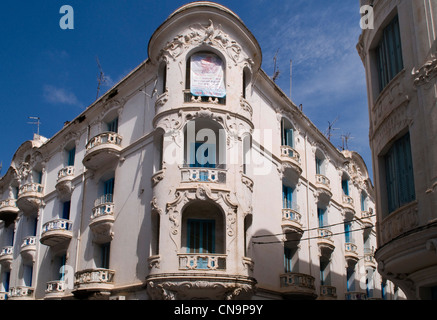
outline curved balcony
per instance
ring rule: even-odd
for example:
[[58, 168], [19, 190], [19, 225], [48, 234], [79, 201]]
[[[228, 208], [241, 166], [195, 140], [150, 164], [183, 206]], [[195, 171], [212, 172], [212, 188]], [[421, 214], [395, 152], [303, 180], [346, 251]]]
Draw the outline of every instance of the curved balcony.
[[45, 295], [44, 299], [59, 299], [63, 297], [64, 297], [66, 286], [65, 282], [61, 280], [57, 280], [55, 281], [51, 281], [47, 282], [46, 286]]
[[24, 261], [30, 262], [34, 262], [35, 261], [36, 247], [36, 243], [37, 241], [35, 236], [29, 236], [24, 238], [22, 244], [21, 243], [20, 253]]
[[301, 164], [300, 155], [296, 150], [289, 146], [283, 145], [285, 146], [281, 146], [281, 159], [283, 162], [283, 166], [285, 166], [285, 171], [289, 168], [291, 168], [295, 174], [296, 174], [300, 176], [302, 172]]
[[376, 260], [374, 256], [374, 250], [365, 248], [364, 251], [364, 265], [367, 267], [376, 268]]
[[334, 242], [332, 238], [333, 234], [329, 229], [325, 228], [319, 228], [318, 231], [318, 244], [320, 252], [322, 256], [330, 256], [333, 251], [334, 251], [335, 247]]
[[294, 206], [296, 209], [287, 209], [289, 208], [282, 209], [282, 230], [286, 236], [287, 240], [298, 240], [302, 237], [303, 231], [303, 227], [301, 223], [301, 216], [298, 206]]
[[222, 105], [226, 105], [226, 97], [223, 98], [203, 96], [197, 96], [193, 95], [189, 89], [183, 90], [184, 94], [184, 103], [196, 103], [194, 104], [203, 103], [213, 104], [218, 105], [216, 104]]
[[280, 275], [280, 290], [283, 295], [287, 298], [304, 299], [314, 299], [318, 296], [315, 292], [315, 288], [314, 284], [315, 278], [309, 275], [300, 273], [288, 273]]
[[54, 246], [67, 243], [71, 240], [73, 234], [71, 228], [72, 230], [72, 222], [64, 219], [58, 219], [48, 222], [43, 225], [41, 237], [40, 242], [45, 245], [50, 246]]
[[336, 287], [327, 285], [321, 285], [320, 288], [320, 295], [319, 299], [322, 300], [330, 300], [337, 299]]
[[346, 293], [345, 294], [345, 300], [367, 300], [367, 296], [366, 293], [360, 292], [348, 292]]
[[226, 269], [226, 264], [227, 256], [223, 254], [191, 254], [186, 253], [182, 254], [178, 254], [179, 260], [179, 270], [191, 270], [214, 271], [218, 270], [223, 271], [227, 270]]
[[96, 136], [90, 140], [86, 146], [86, 152], [83, 161], [84, 166], [92, 170], [96, 170], [104, 164], [113, 163], [119, 159], [122, 148], [121, 146], [122, 138], [119, 134], [112, 132], [105, 132]]
[[8, 270], [9, 270], [13, 261], [13, 247], [11, 246], [6, 246], [8, 247], [3, 247], [0, 252], [0, 263], [2, 267]]
[[99, 243], [106, 243], [112, 241], [114, 236], [112, 229], [115, 219], [114, 215], [114, 211], [113, 194], [104, 195], [96, 200], [92, 212], [91, 221], [89, 226], [94, 234], [94, 242]]
[[115, 271], [107, 269], [100, 268], [93, 269], [88, 269], [76, 272], [75, 276], [74, 289], [73, 294], [77, 296], [80, 295], [88, 295], [96, 293], [103, 296], [109, 296], [110, 292], [114, 286], [113, 279], [114, 281]]
[[1, 220], [5, 221], [6, 225], [14, 221], [17, 217], [20, 209], [17, 207], [15, 199], [8, 199], [0, 202], [0, 220]]
[[357, 247], [355, 244], [351, 243], [345, 243], [345, 258], [349, 265], [353, 265], [357, 263], [359, 259], [357, 251]]
[[33, 300], [34, 296], [34, 288], [32, 288], [24, 286], [18, 286], [18, 287], [10, 289], [9, 295], [8, 295], [10, 300]]
[[61, 198], [67, 198], [70, 196], [73, 189], [72, 181], [74, 177], [75, 171], [75, 170], [74, 166], [69, 166], [64, 168], [63, 168], [58, 172], [58, 176], [56, 185], [56, 189]]
[[330, 180], [324, 175], [320, 174], [316, 174], [315, 178], [316, 186], [320, 200], [324, 202], [328, 202], [331, 198], [332, 194], [330, 186]]
[[18, 198], [16, 202], [19, 209], [22, 210], [25, 215], [37, 214], [40, 207], [43, 203], [43, 193], [44, 189], [42, 185], [37, 183], [32, 183], [23, 185], [19, 189]]
[[373, 209], [371, 209], [367, 211], [362, 211], [361, 214], [361, 221], [362, 221], [365, 228], [372, 228], [374, 225], [372, 219], [372, 218], [374, 215]]
[[351, 211], [352, 214], [355, 214], [354, 201], [352, 197], [344, 194], [343, 193], [342, 198], [343, 207], [347, 210]]
[[207, 168], [181, 168], [181, 183], [187, 183], [192, 182], [190, 183], [206, 182], [211, 183], [226, 184], [226, 176], [227, 172], [225, 169]]

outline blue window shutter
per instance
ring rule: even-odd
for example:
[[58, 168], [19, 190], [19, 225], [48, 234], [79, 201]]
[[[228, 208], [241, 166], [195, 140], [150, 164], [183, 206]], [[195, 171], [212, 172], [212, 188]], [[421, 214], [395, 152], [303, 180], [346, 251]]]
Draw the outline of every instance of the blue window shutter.
[[106, 197], [106, 201], [112, 202], [112, 198], [114, 191], [114, 178], [112, 178], [104, 182], [104, 194], [107, 198]]
[[287, 129], [286, 132], [286, 145], [293, 148], [294, 147], [293, 130], [294, 129]]
[[293, 189], [290, 187], [283, 185], [283, 208], [286, 209], [292, 209], [292, 205], [293, 201], [292, 196], [293, 198]]
[[70, 166], [74, 166], [75, 160], [75, 156], [76, 148], [71, 149], [68, 153], [68, 160], [67, 165]]
[[215, 220], [188, 219], [187, 224], [187, 249], [188, 253], [215, 253]]
[[324, 218], [325, 210], [320, 208], [317, 209], [318, 213], [318, 217], [319, 225], [320, 228], [324, 227]]
[[107, 124], [108, 130], [110, 132], [118, 133], [118, 117], [116, 118], [112, 121]]
[[346, 243], [350, 243], [351, 241], [350, 233], [351, 231], [351, 226], [350, 222], [346, 222], [344, 223], [345, 237], [345, 241]]
[[318, 158], [316, 158], [316, 174], [321, 174], [321, 170], [322, 160]]
[[70, 216], [70, 212], [71, 202], [69, 201], [63, 203], [63, 208], [62, 219], [64, 219], [69, 220]]
[[345, 195], [349, 195], [349, 185], [348, 181], [349, 183], [348, 179], [344, 179], [343, 181], [342, 179], [342, 189]]

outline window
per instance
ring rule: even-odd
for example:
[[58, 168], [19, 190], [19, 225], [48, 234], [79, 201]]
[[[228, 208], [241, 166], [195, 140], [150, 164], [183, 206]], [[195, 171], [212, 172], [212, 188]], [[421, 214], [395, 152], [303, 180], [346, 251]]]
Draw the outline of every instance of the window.
[[283, 118], [281, 122], [281, 145], [284, 146], [288, 146], [292, 148], [294, 147], [294, 137], [293, 128], [292, 128], [290, 123]]
[[283, 197], [282, 195], [283, 201], [283, 209], [294, 209], [293, 206], [293, 188], [283, 185]]
[[31, 265], [23, 265], [23, 278], [24, 284], [26, 287], [30, 287], [32, 286], [33, 266]]
[[286, 273], [297, 272], [297, 262], [296, 264], [297, 252], [298, 248], [296, 247], [292, 247], [292, 248], [284, 246], [284, 272]]
[[65, 271], [66, 261], [66, 254], [62, 254], [64, 255], [57, 257], [58, 263], [58, 268], [59, 269], [55, 270], [59, 275], [59, 280], [63, 281], [65, 280], [65, 276], [66, 270]]
[[101, 259], [101, 263], [100, 268], [107, 269], [109, 269], [110, 255], [110, 243], [105, 243], [100, 246]]
[[104, 182], [103, 189], [103, 195], [106, 199], [106, 202], [112, 202], [112, 200], [114, 189], [114, 178], [112, 178]]
[[323, 228], [325, 224], [325, 212], [326, 210], [321, 208], [317, 208], [318, 216], [319, 228]]
[[343, 178], [342, 181], [342, 188], [344, 195], [349, 196], [349, 182], [348, 178]]
[[62, 219], [69, 220], [70, 218], [70, 212], [71, 202], [69, 201], [67, 201], [62, 204]]
[[215, 220], [188, 219], [187, 224], [188, 228], [187, 229], [188, 232], [187, 237], [187, 243], [188, 253], [215, 253]]
[[348, 267], [346, 270], [346, 280], [347, 292], [355, 291], [355, 268], [353, 267]]
[[387, 85], [403, 68], [403, 63], [399, 22], [398, 16], [396, 16], [383, 31], [382, 38], [376, 50], [380, 93]]
[[72, 148], [72, 149], [68, 151], [67, 166], [74, 166], [75, 160], [75, 156], [76, 148]]
[[322, 166], [323, 160], [318, 158], [318, 157], [315, 158], [316, 166], [316, 174], [322, 174]]
[[367, 208], [366, 203], [367, 196], [366, 195], [363, 191], [361, 194], [361, 211], [364, 211], [362, 212], [366, 211]]
[[107, 123], [107, 130], [110, 132], [118, 133], [118, 117], [113, 120]]
[[414, 200], [415, 200], [415, 194], [414, 179], [410, 141], [410, 135], [408, 133], [396, 141], [384, 157], [387, 193], [388, 212], [390, 213], [404, 205]]
[[327, 258], [323, 256], [321, 257], [320, 258], [320, 277], [321, 285], [330, 285], [330, 270], [329, 266], [330, 260]]
[[345, 240], [346, 243], [350, 243], [352, 242], [351, 233], [351, 222], [347, 221], [348, 222], [344, 222], [344, 226]]

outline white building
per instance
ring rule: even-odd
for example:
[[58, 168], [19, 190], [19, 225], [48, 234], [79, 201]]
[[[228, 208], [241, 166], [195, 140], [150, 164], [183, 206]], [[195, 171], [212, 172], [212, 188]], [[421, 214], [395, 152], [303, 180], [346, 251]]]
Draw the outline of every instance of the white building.
[[361, 5], [373, 4], [374, 18], [374, 29], [367, 29], [362, 32], [357, 48], [365, 66], [368, 91], [370, 126], [370, 141], [373, 157], [373, 165], [376, 195], [378, 248], [376, 256], [380, 273], [401, 287], [409, 299], [437, 299], [437, 195], [436, 191], [437, 181], [437, 115], [435, 106], [437, 94], [436, 77], [437, 54], [436, 50], [437, 16], [437, 4], [436, 0], [414, 1], [403, 0], [397, 1], [361, 1]]
[[267, 298], [276, 299], [332, 299], [397, 298], [400, 293], [390, 282], [385, 283], [377, 273], [373, 253], [376, 243], [374, 228], [374, 192], [364, 161], [356, 152], [337, 150], [302, 112], [261, 69], [262, 52], [256, 40], [237, 15], [221, 5], [208, 2], [197, 2], [180, 7], [152, 34], [148, 49], [149, 58], [50, 139], [36, 136], [19, 147], [6, 174], [0, 181], [1, 297], [11, 299], [73, 299], [77, 298], [172, 299], [208, 298], [215, 299]]

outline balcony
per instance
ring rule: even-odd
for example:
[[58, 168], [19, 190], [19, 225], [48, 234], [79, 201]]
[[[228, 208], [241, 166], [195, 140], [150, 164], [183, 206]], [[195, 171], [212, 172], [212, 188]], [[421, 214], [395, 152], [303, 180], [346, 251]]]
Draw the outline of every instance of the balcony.
[[36, 243], [37, 241], [35, 236], [29, 236], [24, 238], [22, 244], [21, 243], [20, 253], [22, 257], [23, 260], [27, 262], [33, 262], [35, 261], [36, 247]]
[[199, 270], [206, 271], [215, 270], [226, 271], [226, 262], [227, 256], [222, 254], [178, 254], [179, 260], [179, 270]]
[[303, 231], [301, 221], [301, 215], [299, 212], [299, 207], [297, 205], [293, 206], [296, 209], [287, 209], [289, 208], [282, 209], [282, 228], [283, 232], [286, 236], [287, 240], [298, 240], [302, 237]]
[[376, 268], [376, 261], [374, 255], [374, 251], [373, 249], [365, 248], [364, 251], [364, 265], [367, 267]]
[[318, 231], [318, 244], [320, 252], [322, 256], [330, 256], [333, 251], [334, 251], [335, 247], [334, 242], [332, 238], [333, 236], [332, 232], [329, 229], [325, 228], [319, 228]]
[[319, 299], [322, 300], [330, 300], [337, 299], [336, 287], [327, 285], [321, 285], [320, 288], [320, 295]]
[[117, 161], [118, 161], [122, 148], [121, 146], [122, 138], [119, 134], [112, 132], [104, 132], [91, 139], [86, 146], [86, 152], [83, 161], [84, 166], [91, 170], [95, 170], [103, 165]]
[[58, 172], [58, 176], [56, 185], [56, 189], [61, 198], [67, 198], [70, 196], [73, 189], [72, 181], [74, 177], [75, 172], [75, 168], [73, 166], [69, 166], [64, 168], [63, 168]]
[[315, 288], [314, 283], [315, 279], [311, 276], [306, 274], [296, 273], [288, 273], [280, 275], [280, 290], [283, 295], [287, 298], [304, 299], [315, 299], [317, 296], [315, 292]]
[[226, 97], [222, 98], [214, 97], [210, 97], [204, 96], [206, 97], [197, 96], [193, 95], [189, 89], [185, 90], [184, 91], [184, 103], [204, 103], [213, 104], [226, 105]]
[[109, 296], [110, 292], [114, 286], [113, 280], [115, 275], [115, 271], [107, 269], [99, 268], [89, 269], [76, 272], [75, 277], [74, 288], [73, 295], [79, 296], [83, 294], [87, 295], [96, 293], [105, 296]]
[[348, 292], [346, 293], [345, 294], [345, 300], [367, 300], [367, 296], [366, 293], [358, 292]]
[[114, 211], [113, 194], [107, 194], [97, 199], [94, 204], [92, 211], [91, 221], [89, 226], [94, 234], [94, 242], [102, 244], [112, 241], [114, 234], [112, 229], [115, 219], [114, 215]]
[[345, 243], [345, 258], [349, 265], [354, 265], [359, 259], [357, 251], [357, 247], [355, 244], [351, 243]]
[[59, 299], [63, 297], [64, 297], [66, 287], [66, 283], [65, 282], [61, 280], [56, 280], [58, 281], [51, 281], [47, 282], [46, 286], [45, 295], [44, 299]]
[[202, 182], [222, 184], [226, 184], [226, 176], [227, 172], [225, 169], [205, 168], [181, 168], [181, 179], [182, 183], [193, 183]]
[[11, 246], [6, 246], [8, 247], [3, 247], [0, 252], [0, 263], [2, 267], [8, 270], [10, 269], [13, 259], [13, 247]]
[[316, 182], [316, 186], [320, 200], [324, 202], [329, 202], [332, 196], [332, 194], [330, 186], [330, 180], [324, 175], [320, 174], [316, 174], [315, 178]]
[[355, 213], [355, 211], [353, 198], [347, 195], [343, 194], [342, 196], [342, 200], [343, 206], [345, 209], [349, 209], [354, 215]]
[[3, 220], [8, 225], [14, 221], [17, 217], [20, 209], [17, 207], [15, 199], [8, 199], [0, 202], [0, 220]]
[[374, 213], [373, 209], [371, 209], [367, 211], [362, 211], [361, 214], [361, 221], [362, 221], [365, 228], [372, 228], [374, 225], [372, 219], [373, 215], [374, 217]]
[[46, 223], [43, 225], [41, 237], [40, 242], [45, 245], [50, 246], [54, 246], [62, 244], [65, 244], [71, 240], [72, 236], [72, 222], [64, 219], [57, 219]]
[[42, 185], [37, 183], [29, 183], [31, 184], [26, 184], [20, 187], [19, 190], [17, 202], [16, 202], [19, 209], [23, 211], [24, 214], [28, 216], [33, 214], [37, 214], [40, 207], [43, 203], [43, 193], [44, 189]]
[[33, 300], [34, 296], [34, 289], [29, 287], [23, 286], [19, 286], [15, 288], [11, 288], [8, 296], [10, 300]]
[[283, 145], [285, 146], [281, 146], [281, 160], [283, 161], [283, 165], [285, 165], [285, 171], [289, 168], [293, 170], [293, 174], [294, 173], [300, 176], [302, 172], [300, 157], [300, 155], [296, 150], [289, 146]]

